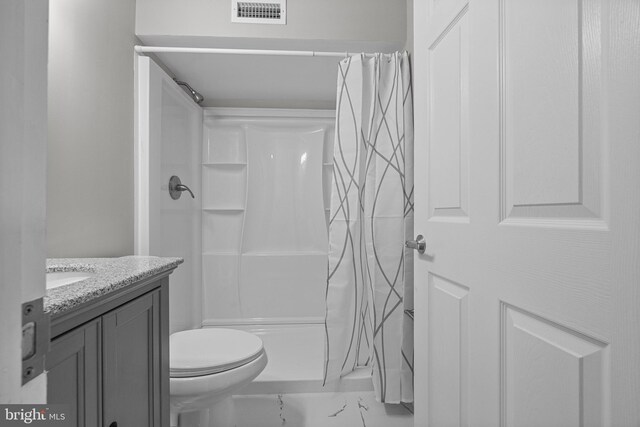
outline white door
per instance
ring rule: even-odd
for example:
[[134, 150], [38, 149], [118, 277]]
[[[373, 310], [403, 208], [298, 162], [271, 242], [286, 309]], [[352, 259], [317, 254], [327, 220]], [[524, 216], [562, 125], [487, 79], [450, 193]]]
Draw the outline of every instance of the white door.
[[[45, 293], [45, 251], [46, 153], [47, 129], [47, 84], [48, 0], [1, 0], [0, 5], [0, 378], [0, 403], [46, 403], [46, 374], [39, 374], [22, 387], [21, 336], [22, 303], [42, 299]], [[42, 359], [36, 354], [30, 361], [40, 360], [34, 367], [36, 373], [43, 368]], [[36, 324], [36, 335], [40, 332]]]
[[636, 0], [415, 0], [414, 78], [416, 165], [416, 232], [426, 236], [427, 252], [416, 259], [416, 426], [560, 426], [640, 426], [640, 3]]
[[[202, 202], [201, 179], [201, 159], [203, 110], [150, 57], [141, 56], [137, 57], [136, 129], [135, 170], [135, 255], [169, 256], [182, 257], [186, 261], [171, 275], [170, 298], [170, 332], [201, 326], [201, 293], [199, 284], [201, 280], [201, 210]], [[169, 179], [175, 175], [193, 192], [194, 198], [186, 191], [175, 201], [169, 194]]]

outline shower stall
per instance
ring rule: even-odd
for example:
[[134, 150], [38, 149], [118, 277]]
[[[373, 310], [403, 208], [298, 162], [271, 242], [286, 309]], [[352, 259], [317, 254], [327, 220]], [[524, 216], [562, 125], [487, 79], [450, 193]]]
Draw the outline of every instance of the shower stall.
[[[135, 248], [138, 255], [181, 256], [186, 262], [172, 277], [170, 288], [171, 332], [200, 327], [222, 327], [246, 330], [262, 337], [269, 359], [266, 369], [235, 398], [240, 425], [265, 427], [286, 425], [305, 426], [344, 426], [359, 425], [366, 420], [368, 426], [411, 426], [414, 420], [407, 409], [397, 405], [387, 408], [375, 402], [370, 368], [358, 369], [337, 383], [323, 384], [325, 344], [325, 299], [328, 259], [328, 227], [336, 112], [324, 109], [226, 108], [201, 107], [151, 58], [141, 55], [137, 59], [136, 134], [135, 171], [136, 235]], [[194, 193], [194, 199], [185, 190], [177, 200], [169, 195], [169, 179], [175, 175]]]

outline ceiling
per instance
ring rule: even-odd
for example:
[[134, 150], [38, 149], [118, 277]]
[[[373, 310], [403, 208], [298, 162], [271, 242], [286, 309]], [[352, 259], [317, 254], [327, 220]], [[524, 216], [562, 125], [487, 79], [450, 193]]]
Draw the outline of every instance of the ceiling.
[[[259, 55], [203, 54], [181, 53], [158, 53], [151, 55], [161, 62], [167, 72], [175, 77], [188, 83], [205, 97], [204, 106], [295, 108], [310, 108], [333, 109], [335, 105], [338, 63], [342, 58], [334, 57], [303, 57]], [[258, 39], [230, 39], [193, 37], [139, 36], [144, 44], [151, 46], [213, 47], [243, 49], [268, 49], [367, 52], [390, 52], [398, 49], [389, 43], [327, 42], [323, 41]]]

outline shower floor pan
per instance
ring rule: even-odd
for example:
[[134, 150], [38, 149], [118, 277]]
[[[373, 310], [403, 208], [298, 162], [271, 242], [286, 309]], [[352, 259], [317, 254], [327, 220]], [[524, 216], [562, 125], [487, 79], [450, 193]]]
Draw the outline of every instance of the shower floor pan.
[[336, 384], [323, 387], [324, 339], [324, 324], [308, 324], [304, 325], [278, 325], [255, 327], [236, 326], [237, 328], [255, 333], [263, 340], [269, 359], [266, 369], [254, 380], [233, 397], [237, 415], [237, 425], [244, 427], [383, 427], [413, 427], [413, 414], [408, 406], [380, 404], [376, 400], [369, 368], [359, 369], [343, 378]]
[[323, 386], [324, 343], [325, 336], [324, 324], [306, 324], [302, 325], [235, 326], [233, 328], [249, 331], [259, 336], [263, 341], [268, 357], [268, 363], [265, 369], [255, 380], [240, 391], [240, 395], [260, 394], [304, 393], [327, 392], [355, 392], [372, 391], [371, 369], [367, 368], [361, 368], [346, 376], [336, 383]]

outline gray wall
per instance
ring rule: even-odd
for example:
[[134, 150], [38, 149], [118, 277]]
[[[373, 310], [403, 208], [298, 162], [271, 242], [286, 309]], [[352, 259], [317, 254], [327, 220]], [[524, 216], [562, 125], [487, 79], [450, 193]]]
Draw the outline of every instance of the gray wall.
[[135, 0], [50, 0], [49, 66], [48, 97], [49, 120], [47, 174], [47, 227], [48, 257], [66, 257], [119, 256], [133, 253], [133, 195], [134, 43]]
[[228, 37], [323, 40], [338, 40], [367, 42], [384, 41], [403, 46], [406, 38], [406, 0], [288, 0], [287, 25], [241, 24], [230, 22], [231, 8], [231, 0], [190, 0], [186, 1], [166, 0], [137, 0], [136, 33], [142, 37], [146, 35]]
[[411, 54], [413, 54], [413, 50], [414, 46], [413, 39], [414, 34], [413, 31], [413, 6], [414, 0], [406, 0], [407, 15], [406, 28], [406, 40], [405, 49]]

